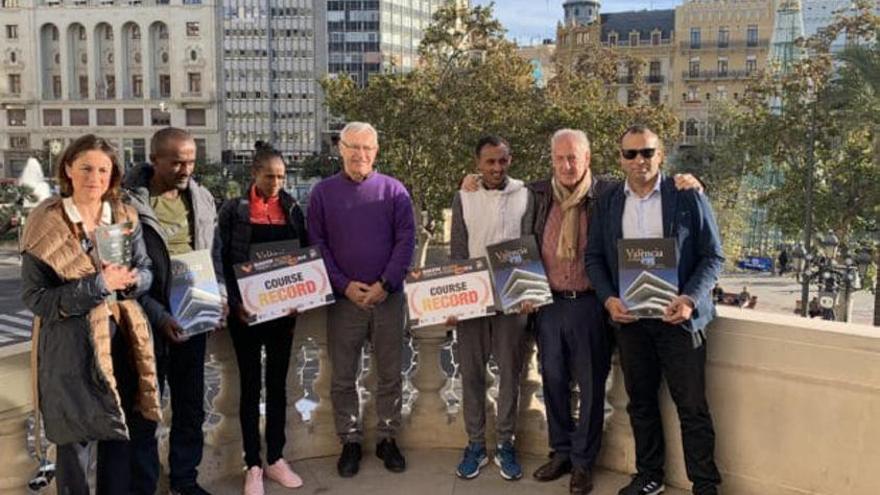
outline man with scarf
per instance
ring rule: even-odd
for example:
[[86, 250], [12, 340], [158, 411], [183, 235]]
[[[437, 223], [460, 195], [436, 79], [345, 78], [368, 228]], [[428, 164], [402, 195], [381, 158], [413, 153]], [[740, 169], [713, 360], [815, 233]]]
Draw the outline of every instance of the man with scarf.
[[[497, 406], [495, 463], [499, 466], [501, 476], [509, 481], [522, 478], [522, 469], [516, 458], [514, 439], [521, 371], [523, 363], [527, 324], [527, 307], [523, 314], [497, 314], [483, 318], [458, 322], [453, 317], [446, 322], [450, 327], [457, 324], [458, 358], [460, 365], [463, 394], [463, 410], [469, 442], [456, 472], [463, 479], [473, 479], [488, 461], [485, 439], [486, 409], [486, 366], [491, 354], [499, 368], [499, 386]], [[532, 216], [527, 214], [530, 196], [523, 182], [506, 176], [511, 162], [510, 146], [505, 139], [495, 136], [487, 136], [480, 139], [474, 152], [479, 176], [476, 189], [456, 193], [452, 207], [451, 258], [464, 259], [488, 256], [486, 246], [500, 242], [519, 238], [532, 228], [523, 222]]]
[[[604, 421], [605, 386], [610, 367], [612, 344], [606, 314], [587, 275], [585, 264], [589, 212], [595, 199], [615, 185], [616, 181], [594, 177], [590, 170], [591, 149], [587, 136], [581, 130], [561, 129], [551, 138], [551, 152], [553, 175], [550, 179], [529, 184], [534, 203], [532, 223], [553, 294], [554, 302], [540, 308], [535, 318], [536, 338], [542, 372], [543, 392], [548, 424], [552, 460], [536, 470], [533, 476], [540, 481], [552, 481], [571, 471], [570, 494], [588, 494], [592, 489], [592, 469], [599, 451]], [[699, 182], [691, 175], [675, 176], [677, 188], [700, 188]], [[571, 382], [578, 384], [580, 401], [576, 423], [572, 416], [571, 397]]]

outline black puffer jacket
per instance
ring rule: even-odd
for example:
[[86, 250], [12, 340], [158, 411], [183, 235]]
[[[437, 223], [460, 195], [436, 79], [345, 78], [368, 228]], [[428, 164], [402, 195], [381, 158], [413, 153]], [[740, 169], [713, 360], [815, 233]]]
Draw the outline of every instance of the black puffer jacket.
[[[249, 254], [251, 243], [250, 200], [248, 195], [252, 187], [248, 187], [244, 196], [226, 201], [221, 207], [218, 216], [218, 223], [214, 242], [213, 255], [215, 270], [222, 266], [229, 303], [232, 308], [238, 307], [241, 303], [241, 297], [237, 286], [233, 268], [234, 264], [249, 261]], [[292, 230], [299, 242], [300, 247], [305, 247], [309, 244], [303, 212], [295, 199], [288, 193], [282, 190], [279, 194], [281, 206], [286, 215], [287, 227]]]
[[[110, 293], [99, 272], [73, 279], [66, 279], [46, 262], [27, 250], [22, 253], [21, 277], [23, 301], [39, 320], [38, 375], [40, 407], [44, 418], [47, 439], [57, 444], [97, 440], [123, 440], [129, 438], [124, 415], [100, 367], [90, 321], [90, 312], [103, 302]], [[134, 299], [146, 292], [152, 282], [151, 265], [144, 244], [139, 222], [132, 236], [132, 265], [139, 273], [138, 286], [126, 294], [118, 293], [118, 297]], [[51, 209], [48, 215], [63, 215], [59, 199], [54, 197], [43, 201], [30, 216], [37, 223], [28, 223], [27, 231], [40, 228], [37, 219], [44, 210]], [[68, 250], [52, 258], [68, 260], [76, 255]], [[56, 238], [75, 235], [70, 232], [53, 231], [52, 236]]]

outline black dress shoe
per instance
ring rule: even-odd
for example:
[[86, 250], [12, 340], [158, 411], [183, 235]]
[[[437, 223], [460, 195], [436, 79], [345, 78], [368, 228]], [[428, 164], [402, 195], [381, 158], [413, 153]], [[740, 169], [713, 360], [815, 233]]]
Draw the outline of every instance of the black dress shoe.
[[585, 495], [590, 493], [593, 488], [593, 484], [591, 471], [587, 468], [579, 467], [573, 467], [570, 483], [570, 495]]
[[343, 451], [339, 458], [337, 465], [338, 474], [344, 478], [352, 477], [358, 473], [359, 469], [359, 463], [362, 456], [362, 452], [360, 443], [354, 442], [346, 442], [343, 446]]
[[534, 479], [543, 482], [555, 480], [572, 471], [572, 465], [570, 459], [566, 456], [554, 454], [549, 462], [539, 467], [533, 474]]
[[406, 461], [396, 444], [395, 440], [386, 438], [380, 441], [376, 448], [376, 454], [378, 458], [382, 459], [387, 470], [397, 473], [403, 472], [406, 468]]

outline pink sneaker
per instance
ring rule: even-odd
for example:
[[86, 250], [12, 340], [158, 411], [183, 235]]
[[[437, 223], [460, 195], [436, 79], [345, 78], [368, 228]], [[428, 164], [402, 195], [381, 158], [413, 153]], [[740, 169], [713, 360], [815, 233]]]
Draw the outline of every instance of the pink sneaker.
[[246, 471], [243, 495], [264, 495], [263, 478], [263, 470], [258, 466], [253, 466]]
[[265, 471], [268, 478], [273, 480], [285, 487], [290, 488], [298, 488], [302, 486], [303, 482], [299, 475], [295, 473], [285, 459], [281, 458], [273, 464], [268, 466]]

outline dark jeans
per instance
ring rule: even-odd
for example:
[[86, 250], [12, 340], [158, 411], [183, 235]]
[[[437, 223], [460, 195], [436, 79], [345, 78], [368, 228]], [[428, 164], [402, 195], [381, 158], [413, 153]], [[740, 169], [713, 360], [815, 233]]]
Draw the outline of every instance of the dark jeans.
[[705, 376], [706, 344], [694, 349], [691, 334], [682, 327], [670, 325], [658, 320], [644, 320], [622, 326], [617, 332], [622, 367], [629, 400], [628, 410], [636, 446], [636, 467], [638, 472], [661, 480], [664, 475], [664, 459], [665, 447], [658, 396], [661, 376], [665, 377], [680, 420], [686, 469], [689, 479], [693, 482], [695, 494], [721, 483], [721, 478], [714, 460], [715, 437], [712, 420], [705, 396]]
[[[129, 441], [114, 441], [97, 441], [97, 456], [95, 482], [97, 495], [112, 495], [128, 493], [131, 477], [133, 446]], [[57, 446], [56, 469], [56, 485], [58, 495], [89, 495], [88, 476], [91, 442], [82, 442]], [[145, 421], [133, 408], [137, 392], [138, 376], [129, 358], [129, 345], [124, 333], [116, 330], [111, 341], [111, 354], [117, 391], [130, 429], [135, 418]]]
[[[574, 465], [587, 468], [593, 466], [599, 451], [603, 429], [606, 380], [610, 369], [611, 341], [603, 308], [593, 293], [574, 299], [558, 299], [553, 303], [541, 308], [537, 315], [537, 341], [542, 372], [542, 378], [551, 449], [558, 455], [569, 457]], [[577, 423], [573, 420], [571, 401], [571, 383], [577, 383], [580, 393]]]
[[260, 412], [259, 407], [262, 385], [262, 349], [265, 348], [266, 356], [265, 386], [266, 392], [266, 414], [265, 437], [267, 449], [267, 461], [270, 466], [281, 458], [286, 439], [285, 434], [287, 398], [286, 393], [286, 384], [291, 352], [295, 319], [291, 318], [282, 318], [250, 327], [243, 324], [230, 315], [229, 326], [238, 364], [240, 383], [240, 421], [247, 468], [261, 465], [259, 428]]
[[[204, 440], [202, 426], [205, 418], [204, 403], [205, 388], [204, 383], [204, 370], [207, 333], [194, 336], [180, 344], [168, 344], [160, 341], [159, 346], [167, 345], [167, 353], [157, 352], [157, 366], [160, 390], [163, 394], [166, 379], [170, 388], [172, 419], [169, 443], [170, 484], [173, 489], [195, 484], [198, 476], [197, 468], [202, 458]], [[140, 446], [133, 459], [136, 466], [133, 470], [132, 491], [139, 494], [155, 494], [158, 478], [159, 464], [155, 422], [138, 429], [132, 440]], [[155, 333], [155, 338], [164, 339], [159, 335]]]

